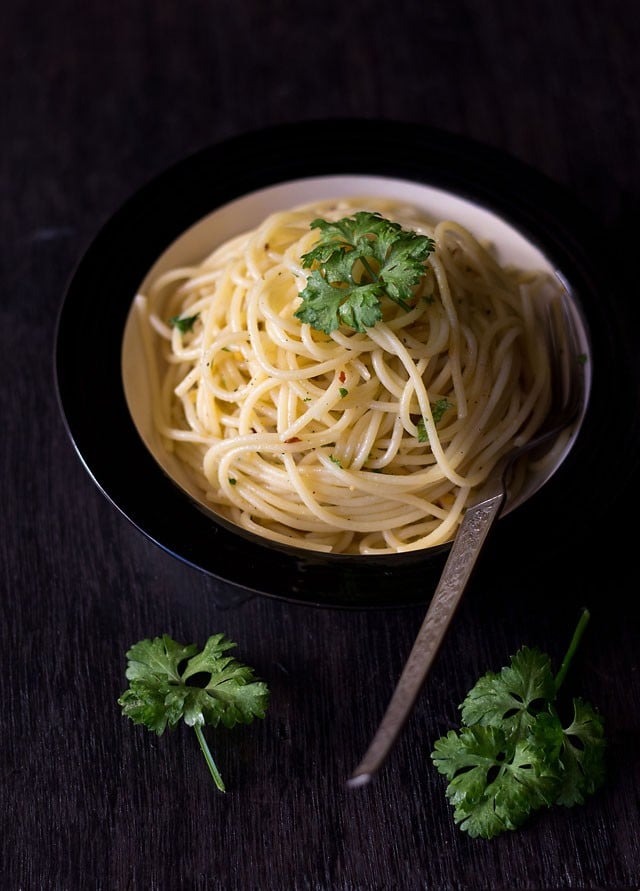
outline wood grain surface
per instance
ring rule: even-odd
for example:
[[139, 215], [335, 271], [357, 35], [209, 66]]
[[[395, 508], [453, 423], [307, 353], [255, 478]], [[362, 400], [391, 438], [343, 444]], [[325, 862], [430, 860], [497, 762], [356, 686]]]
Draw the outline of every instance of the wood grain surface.
[[[638, 342], [637, 242], [640, 200], [640, 20], [637, 3], [560, 0], [427, 3], [415, 0], [304, 3], [291, 0], [53, 0], [5, 0], [0, 24], [1, 120], [1, 466], [2, 501], [0, 545], [2, 592], [0, 887], [5, 891], [166, 891], [197, 889], [245, 891], [412, 891], [419, 889], [638, 889], [640, 885], [640, 685], [636, 522], [598, 512], [598, 491], [620, 485], [633, 510], [639, 475], [621, 477], [616, 458], [584, 486], [593, 486], [593, 541], [553, 569], [535, 559], [541, 541], [529, 542], [521, 565], [503, 572], [499, 548], [489, 545], [419, 703], [386, 767], [368, 788], [348, 791], [345, 784], [377, 725], [422, 619], [423, 608], [362, 611], [319, 609], [256, 596], [229, 607], [230, 587], [175, 560], [144, 537], [101, 494], [81, 464], [67, 435], [57, 403], [53, 374], [54, 326], [67, 281], [98, 229], [133, 191], [172, 163], [199, 149], [236, 134], [282, 122], [348, 116], [425, 123], [505, 150], [568, 188], [599, 222], [592, 249], [613, 245], [612, 273], [623, 277], [628, 338]], [[480, 673], [497, 668], [524, 642], [561, 657], [583, 603], [594, 615], [570, 679], [576, 692], [601, 707], [609, 742], [607, 785], [581, 808], [544, 811], [520, 830], [489, 842], [471, 839], [454, 827], [442, 780], [428, 761], [433, 741], [458, 721], [458, 704]], [[115, 701], [124, 688], [125, 650], [138, 639], [166, 632], [187, 643], [219, 631], [239, 642], [238, 654], [269, 682], [273, 700], [265, 722], [208, 736], [228, 785], [226, 796], [215, 792], [193, 733], [185, 727], [159, 738], [123, 718]], [[621, 404], [612, 392], [610, 411], [627, 413], [638, 444], [636, 402]]]

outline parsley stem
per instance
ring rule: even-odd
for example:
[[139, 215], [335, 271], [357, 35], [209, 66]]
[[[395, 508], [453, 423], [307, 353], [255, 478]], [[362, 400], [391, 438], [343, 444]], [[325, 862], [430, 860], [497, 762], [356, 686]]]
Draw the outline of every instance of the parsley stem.
[[202, 727], [197, 724], [193, 725], [199, 743], [212, 776], [217, 787], [221, 792], [225, 792], [226, 789], [220, 773], [212, 756], [203, 734]]
[[369, 263], [366, 257], [362, 256], [360, 259], [361, 263], [365, 270], [370, 276], [371, 280], [371, 283], [379, 282], [379, 278]]
[[569, 646], [555, 679], [556, 692], [559, 689], [564, 680], [574, 655], [577, 649], [590, 617], [589, 609], [584, 608], [575, 630]]

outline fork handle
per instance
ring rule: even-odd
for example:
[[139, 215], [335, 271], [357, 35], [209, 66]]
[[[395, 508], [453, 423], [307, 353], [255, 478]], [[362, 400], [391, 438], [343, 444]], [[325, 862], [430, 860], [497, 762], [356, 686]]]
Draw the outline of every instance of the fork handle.
[[397, 738], [410, 713], [438, 651], [464, 591], [483, 544], [500, 510], [505, 495], [501, 492], [467, 509], [457, 533], [437, 587], [412, 649], [383, 718], [362, 760], [347, 782], [348, 787], [356, 787], [367, 784], [382, 764]]

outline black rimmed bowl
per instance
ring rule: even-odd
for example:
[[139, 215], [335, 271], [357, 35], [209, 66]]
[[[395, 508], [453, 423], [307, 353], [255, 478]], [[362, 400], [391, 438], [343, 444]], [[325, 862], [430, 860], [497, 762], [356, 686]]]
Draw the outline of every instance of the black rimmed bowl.
[[589, 221], [564, 191], [544, 177], [503, 154], [464, 139], [420, 126], [395, 122], [337, 120], [293, 124], [250, 133], [206, 149], [172, 167], [137, 192], [102, 228], [79, 264], [69, 285], [59, 316], [56, 345], [56, 379], [60, 404], [67, 428], [81, 460], [102, 492], [134, 525], [159, 546], [191, 566], [249, 592], [315, 605], [385, 607], [428, 602], [441, 571], [449, 546], [382, 556], [331, 555], [274, 545], [217, 520], [175, 482], [153, 440], [132, 303], [146, 281], [175, 262], [199, 261], [224, 239], [258, 224], [269, 212], [317, 200], [352, 195], [384, 195], [420, 205], [433, 217], [458, 219], [478, 236], [492, 238], [505, 261], [531, 267], [543, 265], [560, 275], [575, 300], [589, 356], [590, 397], [579, 435], [557, 471], [531, 498], [499, 522], [496, 532], [513, 560], [526, 541], [539, 557], [555, 554], [588, 537], [588, 475], [596, 472], [600, 458], [596, 419], [603, 411], [616, 373], [615, 342], [608, 334], [613, 295], [606, 293], [604, 273], [589, 249]]

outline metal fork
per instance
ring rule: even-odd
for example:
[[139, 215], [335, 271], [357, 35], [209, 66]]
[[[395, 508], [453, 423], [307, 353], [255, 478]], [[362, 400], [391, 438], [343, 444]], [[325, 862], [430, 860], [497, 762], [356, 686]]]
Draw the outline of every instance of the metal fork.
[[515, 465], [522, 456], [540, 451], [545, 444], [551, 447], [561, 433], [581, 419], [586, 401], [586, 387], [583, 364], [580, 360], [582, 350], [574, 314], [568, 295], [564, 294], [546, 304], [545, 314], [551, 370], [552, 404], [545, 423], [532, 440], [514, 449], [501, 461], [475, 501], [466, 511], [453, 543], [438, 585], [385, 714], [362, 760], [346, 783], [350, 788], [366, 785], [381, 766], [399, 735], [411, 711], [445, 636], [490, 529], [506, 505], [509, 482]]

